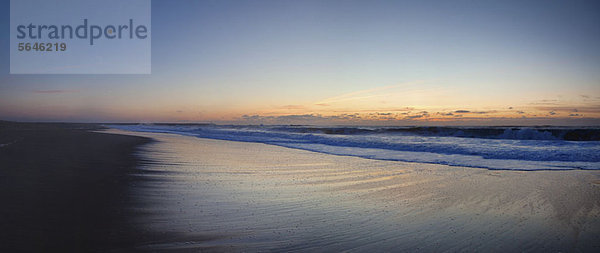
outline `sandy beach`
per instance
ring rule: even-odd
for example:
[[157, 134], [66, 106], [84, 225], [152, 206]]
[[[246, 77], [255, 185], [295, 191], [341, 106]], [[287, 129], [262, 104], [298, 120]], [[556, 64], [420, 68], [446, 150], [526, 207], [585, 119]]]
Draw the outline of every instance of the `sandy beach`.
[[296, 1], [266, 0], [203, 1], [199, 0], [112, 0], [94, 1], [0, 0], [1, 64], [0, 79], [0, 253], [25, 252], [515, 252], [600, 252], [600, 46], [600, 1], [524, 1], [314, 0]]
[[600, 250], [600, 173], [596, 171], [575, 170], [569, 171], [495, 171], [486, 169], [368, 159], [331, 155], [256, 143], [215, 140], [169, 134], [129, 132], [110, 129], [107, 133], [128, 134], [151, 138], [157, 141], [142, 146], [139, 155], [143, 161], [137, 174], [139, 181], [129, 189], [134, 202], [134, 224], [146, 234], [162, 234], [158, 239], [139, 241], [135, 247], [145, 250], [285, 251], [405, 251], [444, 252], [469, 251], [504, 252], [511, 251], [556, 252], [592, 252]]
[[137, 230], [132, 224], [130, 184], [134, 183], [135, 178], [130, 176], [134, 172], [137, 161], [133, 154], [137, 147], [150, 141], [146, 138], [93, 132], [104, 128], [98, 124], [30, 123], [0, 122], [0, 229], [0, 252], [86, 252], [125, 251], [133, 249], [136, 242], [147, 236]]
[[328, 252], [335, 251], [373, 251], [448, 252], [463, 251], [596, 252], [600, 246], [600, 172], [591, 170], [551, 171], [508, 171], [429, 164], [377, 160], [326, 154], [265, 144], [208, 139], [171, 134], [134, 132], [105, 128], [91, 124], [39, 124], [3, 122], [0, 134], [1, 192], [1, 252], [36, 252], [48, 250], [101, 252], [160, 251], [190, 252], [205, 251], [231, 252], [278, 251]]

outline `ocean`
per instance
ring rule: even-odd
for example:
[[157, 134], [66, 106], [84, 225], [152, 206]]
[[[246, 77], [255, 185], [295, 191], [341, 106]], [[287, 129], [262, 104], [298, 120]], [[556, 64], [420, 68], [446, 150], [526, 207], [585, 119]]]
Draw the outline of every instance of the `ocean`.
[[211, 139], [260, 143], [335, 155], [352, 156], [371, 159], [410, 162], [438, 164], [454, 166], [484, 168], [492, 170], [600, 170], [600, 128], [586, 127], [408, 127], [347, 127], [343, 126], [249, 125], [177, 124], [138, 124], [136, 125], [110, 125], [109, 127], [124, 130], [144, 132], [169, 133]]
[[[425, 151], [421, 158], [432, 163], [391, 161], [359, 158], [370, 153], [384, 157], [404, 155], [413, 161], [414, 151], [396, 150], [410, 144], [411, 137], [427, 143], [414, 143], [414, 148], [442, 146], [442, 142], [434, 134], [392, 133], [381, 128], [342, 128], [293, 126], [131, 125], [124, 126], [150, 132], [135, 132], [110, 129], [109, 133], [141, 136], [155, 140], [138, 148], [136, 155], [140, 161], [138, 169], [132, 176], [139, 179], [129, 189], [133, 208], [138, 214], [131, 221], [139, 230], [159, 238], [142, 238], [135, 248], [150, 251], [177, 251], [260, 252], [264, 251], [287, 252], [464, 252], [598, 252], [600, 239], [600, 171], [571, 169], [536, 171], [496, 170], [432, 164], [444, 154]], [[465, 141], [473, 141], [482, 148], [489, 148], [485, 141], [529, 141], [534, 142], [558, 141], [568, 144], [573, 141], [501, 139], [445, 136], [448, 142], [466, 147]], [[302, 145], [310, 145], [347, 155], [336, 155], [307, 151]], [[454, 154], [454, 162], [468, 163], [474, 161]], [[528, 161], [516, 160], [513, 168], [522, 169], [519, 165]], [[179, 134], [152, 133], [152, 131], [169, 131]], [[508, 162], [495, 161], [498, 165], [507, 167]], [[583, 145], [592, 141], [574, 142]], [[552, 165], [559, 161], [545, 161]], [[225, 138], [243, 141], [219, 140]], [[566, 165], [575, 162], [560, 161]]]

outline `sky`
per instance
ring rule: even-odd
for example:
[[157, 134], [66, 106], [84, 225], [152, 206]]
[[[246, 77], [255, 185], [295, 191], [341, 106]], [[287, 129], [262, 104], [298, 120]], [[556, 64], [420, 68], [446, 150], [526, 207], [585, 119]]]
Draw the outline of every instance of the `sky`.
[[600, 2], [596, 1], [222, 1], [152, 0], [152, 75], [9, 75], [9, 0], [0, 0], [0, 10], [6, 13], [0, 16], [0, 119], [24, 121], [109, 122], [207, 122], [228, 124], [421, 125], [600, 125]]

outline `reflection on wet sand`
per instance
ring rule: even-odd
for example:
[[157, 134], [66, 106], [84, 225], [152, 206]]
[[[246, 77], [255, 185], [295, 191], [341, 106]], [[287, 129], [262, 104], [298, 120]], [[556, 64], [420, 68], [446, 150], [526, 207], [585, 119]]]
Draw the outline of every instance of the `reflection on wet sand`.
[[487, 251], [549, 251], [598, 250], [600, 246], [600, 188], [597, 183], [600, 173], [596, 171], [538, 171], [534, 172], [500, 171], [426, 164], [380, 161], [351, 157], [329, 155], [262, 144], [213, 140], [165, 134], [133, 133], [154, 138], [159, 141], [145, 146], [139, 155], [146, 159], [141, 176], [147, 179], [134, 187], [138, 200], [139, 223], [147, 230], [165, 234], [160, 240], [145, 243], [141, 248], [152, 249], [285, 250], [335, 251], [339, 250], [450, 251], [468, 250]]

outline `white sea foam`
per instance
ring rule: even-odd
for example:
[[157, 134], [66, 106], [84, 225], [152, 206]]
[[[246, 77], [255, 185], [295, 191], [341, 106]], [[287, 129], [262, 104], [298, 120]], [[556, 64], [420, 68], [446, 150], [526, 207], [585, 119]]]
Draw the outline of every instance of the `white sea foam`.
[[441, 164], [502, 170], [600, 170], [600, 141], [567, 141], [568, 138], [596, 138], [597, 129], [564, 129], [550, 128], [544, 129], [522, 128], [434, 128], [320, 127], [282, 126], [228, 126], [206, 125], [112, 125], [113, 128], [134, 131], [171, 133], [206, 138], [225, 140], [263, 143], [330, 154], [362, 157], [372, 159]]

